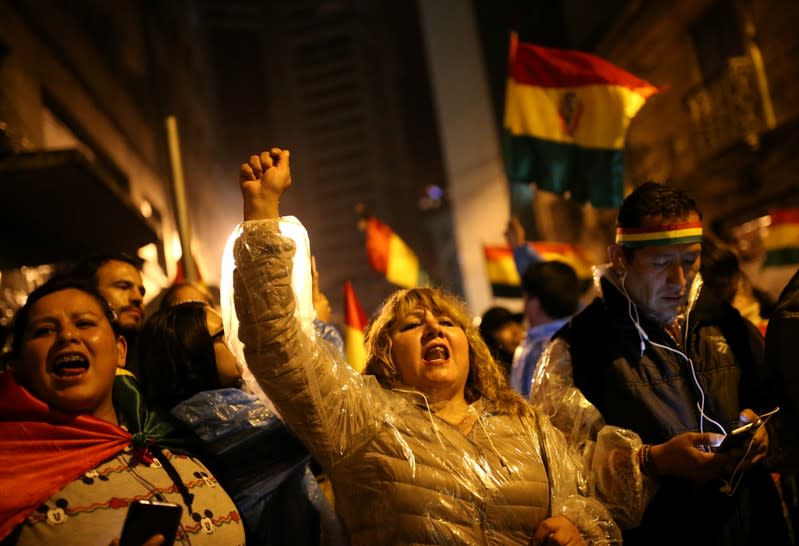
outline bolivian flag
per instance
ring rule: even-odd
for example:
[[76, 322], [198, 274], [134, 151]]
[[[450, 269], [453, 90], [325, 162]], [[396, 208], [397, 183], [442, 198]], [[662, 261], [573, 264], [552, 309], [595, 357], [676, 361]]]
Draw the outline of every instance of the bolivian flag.
[[415, 254], [400, 237], [396, 235], [390, 227], [373, 217], [369, 217], [367, 221], [366, 234], [366, 246], [367, 254], [371, 267], [378, 272], [384, 274], [388, 281], [401, 287], [410, 288], [428, 284], [427, 276], [420, 266], [418, 258]]
[[555, 260], [564, 262], [571, 266], [575, 271], [578, 277], [582, 280], [590, 279], [592, 276], [592, 268], [593, 264], [589, 254], [585, 248], [574, 244], [545, 241], [532, 241], [527, 244], [545, 261]]
[[510, 182], [536, 183], [539, 188], [560, 194], [568, 194], [578, 202], [589, 202], [598, 207], [614, 208], [619, 206], [623, 198], [625, 136], [631, 120], [650, 96], [658, 92], [657, 88], [599, 57], [581, 52], [546, 48], [518, 41], [514, 34], [511, 41], [504, 119], [504, 151], [507, 176]]
[[522, 294], [520, 277], [516, 267], [511, 248], [506, 245], [484, 245], [484, 253], [487, 277], [491, 286], [491, 290], [494, 297], [503, 298], [521, 298]]
[[766, 253], [763, 267], [789, 265], [799, 263], [799, 209], [778, 209], [770, 212], [771, 222], [764, 240]]
[[345, 312], [345, 331], [344, 340], [345, 352], [348, 363], [355, 369], [360, 372], [365, 367], [366, 356], [364, 342], [364, 332], [367, 322], [367, 317], [355, 294], [354, 290], [350, 281], [345, 281], [344, 286]]
[[[494, 297], [511, 298], [522, 298], [521, 279], [513, 255], [512, 249], [506, 245], [484, 245], [484, 254], [487, 274]], [[566, 263], [574, 269], [580, 279], [586, 280], [591, 278], [593, 264], [585, 248], [577, 245], [567, 243], [544, 241], [528, 241], [527, 245], [538, 255], [541, 261], [561, 261]]]

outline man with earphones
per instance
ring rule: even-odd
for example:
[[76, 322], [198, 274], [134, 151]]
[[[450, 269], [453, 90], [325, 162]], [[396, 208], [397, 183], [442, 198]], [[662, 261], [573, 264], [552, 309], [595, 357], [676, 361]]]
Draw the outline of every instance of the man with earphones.
[[[636, 467], [623, 476], [641, 480], [641, 498], [630, 498], [629, 503], [647, 506], [640, 522], [617, 517], [624, 529], [624, 546], [671, 544], [732, 545], [791, 544], [779, 496], [768, 469], [761, 464], [768, 449], [768, 428], [760, 425], [749, 443], [726, 452], [712, 449], [741, 422], [754, 421], [774, 405], [768, 376], [748, 373], [742, 382], [742, 366], [718, 327], [711, 323], [695, 321], [691, 312], [703, 284], [699, 275], [703, 220], [694, 200], [682, 191], [649, 181], [628, 194], [619, 209], [615, 242], [609, 248], [610, 263], [598, 269], [601, 295], [576, 315], [556, 334], [536, 367], [530, 400], [544, 408], [570, 441], [588, 454], [584, 436], [600, 436], [606, 428], [627, 430], [629, 440], [620, 448], [636, 450]], [[595, 459], [616, 457], [600, 440], [593, 451]], [[600, 471], [597, 478], [599, 486], [622, 478]], [[615, 514], [625, 512], [623, 507], [611, 507]]]

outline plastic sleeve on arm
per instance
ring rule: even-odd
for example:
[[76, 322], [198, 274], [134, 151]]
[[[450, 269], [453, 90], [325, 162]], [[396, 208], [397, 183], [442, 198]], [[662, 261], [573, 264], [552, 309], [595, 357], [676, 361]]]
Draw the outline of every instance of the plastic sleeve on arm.
[[564, 433], [569, 444], [581, 444], [589, 440], [594, 440], [598, 432], [604, 425], [604, 419], [600, 413], [583, 395], [581, 391], [574, 386], [571, 358], [567, 343], [557, 338], [550, 343], [542, 354], [536, 366], [530, 396], [530, 402], [540, 408], [552, 421], [555, 426]]
[[631, 430], [606, 425], [601, 414], [584, 396], [574, 384], [571, 360], [568, 344], [559, 338], [550, 343], [537, 364], [529, 401], [540, 408], [551, 420], [553, 425], [562, 432], [571, 452], [581, 457], [590, 469], [597, 495], [610, 510], [617, 523], [625, 529], [639, 524], [646, 506], [652, 495], [654, 483], [640, 472], [637, 460], [637, 453], [642, 444], [639, 436]]
[[586, 464], [581, 455], [570, 450], [562, 433], [544, 416], [539, 413], [538, 419], [548, 455], [551, 490], [551, 512], [553, 516], [562, 515], [571, 521], [580, 531], [587, 544], [597, 546], [602, 545], [621, 544], [621, 532], [608, 509], [597, 496], [591, 470]]
[[374, 428], [375, 402], [371, 396], [375, 392], [357, 372], [330, 350], [330, 345], [307, 335], [295, 314], [295, 297], [292, 287], [292, 259], [296, 246], [292, 240], [281, 235], [276, 220], [244, 222], [234, 250], [236, 266], [233, 276], [235, 308], [239, 321], [239, 337], [243, 343], [247, 362], [258, 383], [273, 402], [287, 423], [322, 465], [328, 468], [356, 448]]

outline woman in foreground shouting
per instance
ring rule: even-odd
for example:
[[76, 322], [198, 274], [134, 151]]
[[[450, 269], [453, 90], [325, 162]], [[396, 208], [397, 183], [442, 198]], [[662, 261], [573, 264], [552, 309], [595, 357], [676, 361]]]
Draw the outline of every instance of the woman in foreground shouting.
[[498, 364], [492, 359], [465, 306], [456, 297], [434, 288], [401, 289], [387, 298], [366, 332], [367, 364], [362, 376], [321, 343], [307, 336], [294, 316], [295, 298], [291, 285], [293, 242], [279, 233], [279, 199], [291, 184], [288, 150], [272, 148], [242, 164], [240, 178], [245, 222], [235, 248], [234, 287], [240, 334], [249, 368], [286, 421], [330, 476], [335, 495], [335, 506], [353, 544], [547, 544], [570, 545], [620, 543], [618, 529], [602, 504], [588, 494], [588, 480], [580, 461], [570, 457], [562, 437], [547, 420], [507, 387]]

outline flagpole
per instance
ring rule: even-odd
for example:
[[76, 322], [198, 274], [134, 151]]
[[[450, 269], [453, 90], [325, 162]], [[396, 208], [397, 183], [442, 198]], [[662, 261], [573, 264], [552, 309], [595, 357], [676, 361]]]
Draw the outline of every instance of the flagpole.
[[182, 252], [181, 259], [186, 280], [193, 282], [197, 279], [196, 269], [191, 250], [191, 234], [186, 202], [184, 179], [180, 151], [179, 137], [176, 117], [171, 115], [166, 118], [166, 125], [172, 176], [171, 179], [178, 233]]

